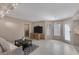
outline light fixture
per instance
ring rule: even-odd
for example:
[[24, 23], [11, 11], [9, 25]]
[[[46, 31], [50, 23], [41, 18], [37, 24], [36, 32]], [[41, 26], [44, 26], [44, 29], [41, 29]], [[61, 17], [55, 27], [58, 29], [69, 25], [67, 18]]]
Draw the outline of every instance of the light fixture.
[[17, 5], [17, 3], [0, 3], [0, 17], [2, 18], [11, 11], [15, 9]]

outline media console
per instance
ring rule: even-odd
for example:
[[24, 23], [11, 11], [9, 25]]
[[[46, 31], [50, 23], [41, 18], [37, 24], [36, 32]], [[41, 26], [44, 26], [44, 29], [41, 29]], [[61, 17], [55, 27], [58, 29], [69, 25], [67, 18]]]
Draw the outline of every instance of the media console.
[[42, 40], [40, 39], [45, 39], [45, 35], [41, 33], [31, 33], [30, 36], [31, 39]]

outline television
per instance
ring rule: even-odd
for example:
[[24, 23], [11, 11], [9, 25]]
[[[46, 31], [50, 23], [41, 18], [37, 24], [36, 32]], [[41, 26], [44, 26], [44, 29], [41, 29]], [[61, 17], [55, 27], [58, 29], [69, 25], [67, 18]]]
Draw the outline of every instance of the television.
[[35, 26], [34, 29], [34, 33], [42, 33], [43, 31], [43, 30], [42, 26]]

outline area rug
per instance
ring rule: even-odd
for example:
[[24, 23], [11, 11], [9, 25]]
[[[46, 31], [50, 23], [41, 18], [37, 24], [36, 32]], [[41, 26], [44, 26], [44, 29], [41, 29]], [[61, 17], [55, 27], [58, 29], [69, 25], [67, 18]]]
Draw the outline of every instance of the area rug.
[[39, 46], [32, 44], [32, 45], [24, 49], [24, 55], [28, 55], [32, 52], [39, 47]]

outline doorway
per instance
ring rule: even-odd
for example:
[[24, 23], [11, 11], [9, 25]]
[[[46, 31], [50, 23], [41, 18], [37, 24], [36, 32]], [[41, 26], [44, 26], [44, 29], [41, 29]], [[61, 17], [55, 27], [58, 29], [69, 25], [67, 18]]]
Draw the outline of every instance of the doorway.
[[24, 35], [27, 39], [28, 38], [30, 37], [29, 32], [29, 24], [24, 24]]

